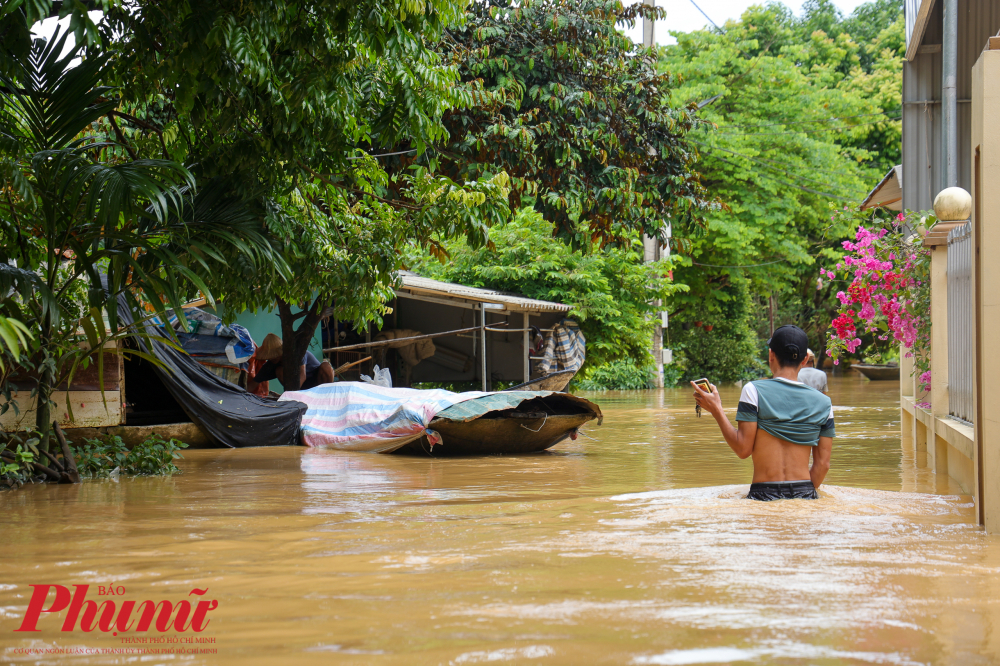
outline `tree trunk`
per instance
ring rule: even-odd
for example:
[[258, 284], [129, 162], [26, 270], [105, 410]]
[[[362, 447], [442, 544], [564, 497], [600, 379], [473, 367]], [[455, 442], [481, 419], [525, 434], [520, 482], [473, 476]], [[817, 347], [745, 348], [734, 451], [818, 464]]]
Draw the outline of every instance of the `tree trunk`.
[[[285, 391], [293, 391], [301, 389], [300, 374], [302, 362], [317, 327], [323, 318], [332, 314], [332, 306], [318, 296], [307, 311], [292, 314], [291, 305], [281, 299], [276, 300], [281, 323], [283, 356], [282, 365], [285, 380], [282, 384]], [[295, 321], [299, 318], [303, 319], [298, 329], [294, 329]]]
[[[46, 452], [49, 450], [52, 433], [51, 396], [54, 389], [55, 374], [50, 363], [43, 363], [41, 372], [39, 372], [36, 400], [36, 429], [40, 434], [39, 449]], [[48, 350], [51, 339], [51, 326], [49, 316], [46, 315], [39, 338], [41, 350], [44, 355]], [[51, 359], [43, 358], [46, 362]]]

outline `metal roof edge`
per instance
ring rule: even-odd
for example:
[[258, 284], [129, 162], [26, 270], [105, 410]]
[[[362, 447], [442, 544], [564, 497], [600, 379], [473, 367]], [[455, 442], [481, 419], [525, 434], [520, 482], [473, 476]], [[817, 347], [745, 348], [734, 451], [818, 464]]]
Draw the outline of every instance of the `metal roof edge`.
[[869, 204], [876, 195], [892, 178], [896, 178], [899, 185], [900, 190], [902, 190], [902, 165], [896, 165], [890, 169], [886, 175], [869, 193], [860, 205], [858, 209], [862, 210], [887, 204], [894, 203], [899, 200], [888, 201]]
[[406, 290], [435, 294], [443, 298], [506, 305], [507, 309], [558, 312], [569, 312], [571, 306], [555, 302], [529, 298], [523, 295], [441, 281], [419, 275], [410, 271], [399, 271], [401, 286], [397, 291]]
[[912, 62], [916, 56], [927, 26], [935, 0], [922, 0], [914, 24], [913, 31], [906, 46], [906, 50], [905, 57], [907, 61]]

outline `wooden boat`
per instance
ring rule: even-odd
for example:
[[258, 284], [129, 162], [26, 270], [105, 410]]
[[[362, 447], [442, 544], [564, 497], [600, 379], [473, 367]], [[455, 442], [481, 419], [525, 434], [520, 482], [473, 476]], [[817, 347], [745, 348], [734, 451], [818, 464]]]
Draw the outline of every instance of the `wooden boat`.
[[559, 392], [564, 390], [576, 374], [576, 370], [566, 370], [548, 374], [539, 378], [505, 389], [507, 391], [554, 391]]
[[900, 370], [898, 365], [851, 365], [852, 368], [857, 370], [870, 380], [876, 381], [883, 380], [899, 380], [900, 374]]
[[538, 396], [524, 401], [512, 408], [491, 411], [463, 420], [460, 412], [449, 418], [449, 410], [441, 411], [427, 426], [442, 436], [443, 443], [432, 448], [426, 436], [409, 443], [396, 452], [439, 456], [448, 455], [520, 454], [544, 451], [568, 439], [575, 439], [579, 428], [594, 419], [601, 423], [603, 416], [599, 407], [586, 399], [563, 393], [553, 393], [546, 396]]

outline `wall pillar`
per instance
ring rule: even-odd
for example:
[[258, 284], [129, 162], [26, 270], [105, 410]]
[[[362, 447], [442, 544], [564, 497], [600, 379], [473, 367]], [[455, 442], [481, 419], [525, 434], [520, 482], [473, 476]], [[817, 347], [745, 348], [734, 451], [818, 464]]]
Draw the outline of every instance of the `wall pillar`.
[[1000, 355], [996, 351], [1000, 342], [1000, 189], [996, 185], [1000, 178], [1000, 51], [987, 49], [980, 56], [972, 70], [972, 142], [974, 263], [976, 332], [975, 431], [974, 451], [976, 460], [977, 506], [980, 521], [989, 533], [1000, 533], [1000, 404]]

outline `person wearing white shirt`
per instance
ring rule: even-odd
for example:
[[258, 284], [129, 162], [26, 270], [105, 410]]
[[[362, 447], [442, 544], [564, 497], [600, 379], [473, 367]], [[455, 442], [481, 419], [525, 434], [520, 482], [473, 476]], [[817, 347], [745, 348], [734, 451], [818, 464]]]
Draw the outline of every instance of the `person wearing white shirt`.
[[814, 353], [811, 349], [807, 349], [806, 366], [798, 371], [797, 380], [823, 393], [828, 393], [828, 381], [826, 373], [816, 368], [816, 358]]

